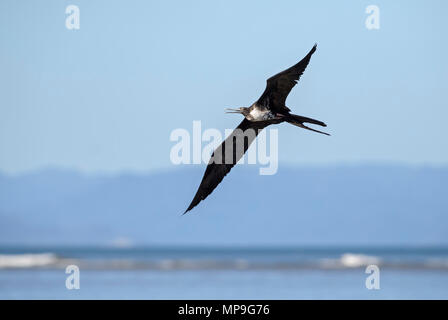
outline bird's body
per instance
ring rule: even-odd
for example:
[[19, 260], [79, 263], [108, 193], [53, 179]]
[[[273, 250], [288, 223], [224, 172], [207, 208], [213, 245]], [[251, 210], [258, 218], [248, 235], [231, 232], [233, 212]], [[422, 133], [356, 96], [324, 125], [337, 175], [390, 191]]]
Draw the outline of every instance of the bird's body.
[[242, 157], [261, 130], [270, 125], [283, 122], [287, 122], [302, 128], [328, 135], [328, 134], [311, 128], [304, 125], [304, 123], [310, 123], [326, 127], [326, 124], [321, 121], [297, 115], [290, 113], [291, 110], [285, 105], [286, 99], [289, 93], [300, 78], [307, 66], [313, 53], [316, 51], [316, 44], [307, 55], [300, 62], [268, 79], [265, 91], [258, 100], [249, 107], [243, 107], [236, 109], [229, 109], [228, 113], [237, 113], [242, 114], [245, 118], [233, 132], [213, 153], [209, 162], [198, 190], [193, 200], [185, 213], [195, 207], [198, 203], [206, 198], [217, 186], [231, 169]]

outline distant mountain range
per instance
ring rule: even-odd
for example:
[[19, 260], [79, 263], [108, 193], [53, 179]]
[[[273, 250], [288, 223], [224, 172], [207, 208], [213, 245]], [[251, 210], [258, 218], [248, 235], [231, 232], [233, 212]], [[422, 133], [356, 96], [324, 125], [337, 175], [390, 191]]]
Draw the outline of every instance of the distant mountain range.
[[256, 246], [299, 245], [349, 245], [353, 246], [412, 245], [448, 245], [448, 168], [367, 165], [363, 166], [304, 167], [296, 168], [281, 166], [277, 174], [272, 176], [260, 176], [255, 166], [236, 166], [212, 195], [186, 216], [181, 215], [192, 199], [203, 174], [203, 166], [149, 174], [86, 175], [71, 171], [51, 169], [18, 176], [0, 175], [0, 245], [115, 245], [119, 246], [138, 245], [226, 245]]

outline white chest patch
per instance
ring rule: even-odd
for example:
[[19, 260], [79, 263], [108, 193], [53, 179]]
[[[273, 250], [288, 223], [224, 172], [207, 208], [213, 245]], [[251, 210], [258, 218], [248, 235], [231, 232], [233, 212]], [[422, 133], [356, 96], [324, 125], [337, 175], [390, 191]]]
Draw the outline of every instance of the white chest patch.
[[249, 114], [252, 119], [252, 121], [261, 121], [271, 119], [275, 117], [269, 110], [266, 110], [262, 111], [256, 108], [254, 108]]

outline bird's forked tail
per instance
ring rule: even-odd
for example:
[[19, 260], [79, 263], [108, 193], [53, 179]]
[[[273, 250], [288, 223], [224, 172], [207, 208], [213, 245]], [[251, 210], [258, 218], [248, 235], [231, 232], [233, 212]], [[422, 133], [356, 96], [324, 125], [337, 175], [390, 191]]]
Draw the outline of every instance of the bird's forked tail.
[[288, 114], [288, 115], [286, 119], [287, 122], [299, 127], [316, 132], [327, 135], [329, 136], [330, 134], [309, 127], [304, 125], [304, 123], [309, 123], [321, 126], [326, 127], [326, 124], [324, 122], [310, 118], [293, 114]]

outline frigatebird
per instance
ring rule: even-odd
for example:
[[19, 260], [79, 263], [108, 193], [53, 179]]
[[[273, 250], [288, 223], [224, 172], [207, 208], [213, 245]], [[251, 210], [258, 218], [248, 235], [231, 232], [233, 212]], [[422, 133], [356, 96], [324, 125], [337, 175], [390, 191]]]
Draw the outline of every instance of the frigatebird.
[[[308, 65], [312, 55], [316, 51], [317, 45], [316, 43], [306, 56], [299, 62], [293, 66], [269, 78], [265, 90], [259, 99], [249, 107], [241, 107], [237, 109], [227, 109], [229, 113], [238, 113], [243, 115], [244, 119], [222, 144], [214, 150], [196, 194], [184, 214], [191, 210], [209, 195], [218, 185], [245, 153], [259, 132], [269, 125], [286, 122], [305, 129], [327, 135], [329, 134], [306, 126], [304, 123], [308, 123], [326, 127], [324, 122], [310, 118], [290, 113], [291, 110], [285, 105], [287, 96], [298, 81]], [[245, 134], [252, 129], [253, 134]]]

